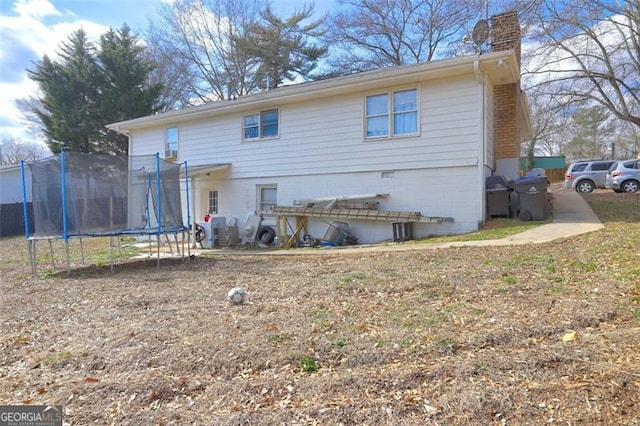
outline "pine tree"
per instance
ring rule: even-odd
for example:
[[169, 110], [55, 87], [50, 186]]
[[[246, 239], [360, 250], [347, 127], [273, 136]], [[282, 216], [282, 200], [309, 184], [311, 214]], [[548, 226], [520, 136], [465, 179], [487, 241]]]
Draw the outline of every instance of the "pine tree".
[[81, 29], [72, 34], [67, 42], [62, 44], [59, 61], [52, 61], [46, 54], [41, 61], [36, 62], [36, 70], [28, 70], [29, 77], [38, 83], [42, 92], [41, 107], [33, 110], [42, 123], [47, 145], [54, 154], [64, 150], [89, 153], [94, 151], [94, 146], [99, 132], [96, 120], [96, 110], [102, 79], [95, 57], [94, 46], [88, 41], [86, 33]]
[[[156, 84], [149, 87], [146, 83], [149, 75], [153, 70], [152, 66], [143, 59], [144, 49], [133, 34], [128, 26], [124, 25], [117, 31], [111, 29], [100, 37], [98, 58], [100, 63], [104, 83], [99, 101], [100, 109], [99, 113], [102, 123], [107, 124], [152, 114], [158, 111], [163, 106], [155, 104], [161, 93], [161, 84]], [[101, 131], [102, 144], [99, 150], [107, 153], [118, 154], [126, 154], [128, 149], [128, 141], [125, 136], [106, 129], [103, 124]]]
[[97, 48], [88, 41], [86, 32], [81, 29], [73, 33], [61, 47], [58, 60], [53, 60], [47, 56], [35, 63], [35, 70], [28, 70], [29, 78], [38, 83], [42, 95], [38, 103], [31, 103], [33, 112], [41, 123], [48, 147], [54, 154], [62, 150], [87, 153], [127, 154], [128, 148], [127, 138], [105, 128], [106, 124], [151, 114], [157, 110], [156, 104], [161, 88], [158, 84], [150, 87], [145, 83], [152, 67], [143, 58], [144, 51], [128, 26], [124, 25], [119, 31], [110, 30], [101, 37]]
[[310, 17], [313, 12], [313, 6], [307, 6], [291, 15], [288, 19], [284, 20], [279, 17], [267, 6], [261, 13], [262, 21], [254, 24], [247, 29], [244, 39], [239, 43], [249, 55], [255, 58], [259, 64], [256, 73], [259, 87], [269, 89], [277, 87], [287, 80], [293, 80], [298, 76], [308, 78], [317, 65], [318, 60], [327, 53], [327, 47], [317, 46], [309, 41], [309, 37], [317, 37], [323, 34], [317, 30], [324, 20], [319, 20], [303, 26], [300, 25], [302, 21]]

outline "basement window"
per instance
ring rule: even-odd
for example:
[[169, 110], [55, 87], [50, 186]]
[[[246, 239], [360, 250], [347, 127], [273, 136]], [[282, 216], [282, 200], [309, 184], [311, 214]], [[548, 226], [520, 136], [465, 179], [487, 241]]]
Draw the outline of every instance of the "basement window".
[[257, 185], [258, 205], [258, 212], [270, 212], [272, 208], [277, 205], [277, 185]]

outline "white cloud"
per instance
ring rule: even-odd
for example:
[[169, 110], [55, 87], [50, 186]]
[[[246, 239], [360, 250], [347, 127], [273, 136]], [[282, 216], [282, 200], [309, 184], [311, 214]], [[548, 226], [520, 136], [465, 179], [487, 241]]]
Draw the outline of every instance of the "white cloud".
[[24, 140], [35, 140], [34, 136], [28, 133], [15, 102], [18, 99], [37, 95], [37, 85], [27, 77], [26, 69], [33, 69], [33, 61], [39, 61], [45, 54], [55, 59], [62, 42], [66, 41], [72, 33], [80, 28], [84, 29], [90, 40], [96, 41], [100, 35], [107, 31], [108, 27], [97, 23], [79, 19], [76, 15], [68, 10], [60, 11], [49, 0], [16, 0], [13, 6], [11, 15], [0, 15], [0, 133], [5, 133]]
[[15, 2], [13, 9], [19, 16], [29, 16], [35, 19], [40, 19], [52, 15], [57, 16], [62, 15], [49, 0], [19, 0]]

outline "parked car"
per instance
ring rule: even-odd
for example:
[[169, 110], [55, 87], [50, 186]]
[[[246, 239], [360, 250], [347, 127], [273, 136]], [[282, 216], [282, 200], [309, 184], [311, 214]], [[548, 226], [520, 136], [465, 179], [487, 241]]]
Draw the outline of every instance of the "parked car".
[[590, 193], [596, 188], [605, 188], [608, 169], [617, 161], [611, 160], [585, 160], [583, 161], [576, 161], [570, 164], [565, 174], [565, 179], [563, 183], [564, 188], [572, 188], [581, 193]]
[[606, 187], [610, 188], [619, 193], [624, 192], [636, 192], [640, 190], [640, 160], [634, 159], [632, 160], [617, 161], [609, 168], [606, 180]]

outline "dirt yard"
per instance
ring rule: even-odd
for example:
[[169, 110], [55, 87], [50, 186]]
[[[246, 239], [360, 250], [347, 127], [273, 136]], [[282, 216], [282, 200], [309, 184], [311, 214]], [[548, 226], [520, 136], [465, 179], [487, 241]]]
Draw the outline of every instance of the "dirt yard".
[[[58, 273], [51, 271], [48, 249], [39, 251], [39, 278], [32, 277], [24, 238], [0, 239], [3, 260], [0, 264], [0, 404], [58, 404], [64, 407], [66, 423], [73, 425], [497, 425], [640, 425], [640, 194], [615, 194], [604, 191], [585, 196], [606, 225], [603, 231], [541, 245], [510, 247], [476, 247], [384, 252], [343, 253], [338, 250], [322, 255], [269, 256], [261, 255], [219, 255], [186, 261], [163, 259], [158, 270], [154, 259], [117, 264], [113, 275], [106, 266], [82, 267], [74, 263], [71, 275], [67, 275], [61, 243], [55, 245]], [[248, 290], [248, 303], [234, 307], [224, 300], [228, 289], [238, 285]], [[105, 247], [103, 241], [85, 242], [85, 252]]]

